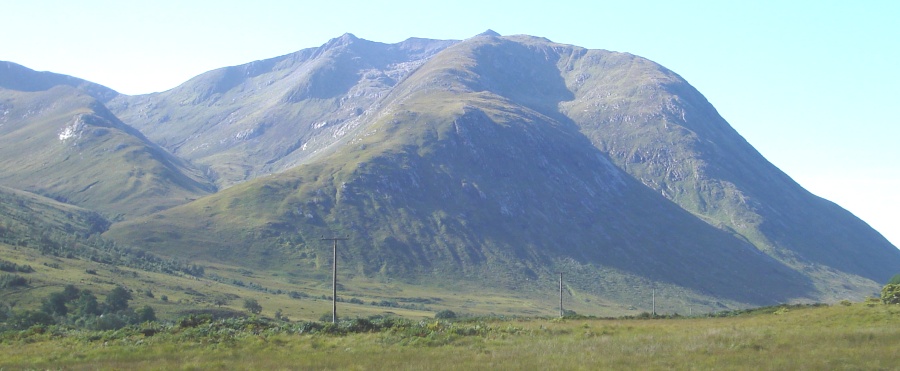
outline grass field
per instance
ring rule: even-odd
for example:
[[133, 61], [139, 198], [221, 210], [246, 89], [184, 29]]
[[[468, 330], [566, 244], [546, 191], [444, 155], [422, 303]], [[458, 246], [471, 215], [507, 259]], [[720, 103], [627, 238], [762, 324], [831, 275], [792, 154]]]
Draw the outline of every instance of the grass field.
[[[272, 318], [277, 310], [292, 320], [315, 320], [331, 310], [331, 296], [331, 274], [312, 279], [308, 277], [296, 277], [276, 271], [253, 271], [233, 266], [205, 263], [205, 277], [196, 277], [180, 273], [166, 274], [84, 260], [44, 255], [32, 249], [20, 248], [0, 243], [0, 260], [33, 267], [35, 272], [20, 275], [30, 280], [31, 285], [13, 290], [0, 289], [0, 303], [16, 303], [16, 307], [34, 309], [51, 293], [60, 291], [66, 284], [72, 284], [81, 289], [88, 289], [102, 296], [117, 285], [125, 286], [134, 296], [132, 307], [148, 305], [154, 308], [160, 319], [175, 319], [188, 311], [207, 310], [229, 310], [242, 312], [243, 299], [256, 299], [263, 307], [262, 315]], [[441, 287], [437, 285], [419, 286], [396, 281], [339, 278], [340, 288], [337, 296], [344, 301], [338, 304], [339, 315], [351, 317], [367, 317], [375, 315], [395, 315], [413, 319], [430, 318], [439, 310], [450, 309], [457, 313], [475, 316], [505, 315], [520, 316], [548, 316], [558, 313], [558, 295], [549, 291], [545, 297], [536, 297], [534, 293], [517, 295], [492, 292], [490, 287], [466, 286]], [[565, 308], [592, 315], [612, 316], [639, 313], [634, 310], [630, 311], [612, 303], [596, 301], [588, 303], [566, 295]], [[384, 301], [397, 304], [396, 306], [371, 305]], [[290, 292], [301, 292], [302, 298], [291, 297]], [[153, 298], [146, 295], [148, 291], [153, 293]]]
[[298, 325], [246, 322], [239, 329], [215, 321], [196, 327], [184, 328], [173, 325], [159, 327], [153, 336], [144, 335], [137, 329], [102, 332], [50, 329], [5, 334], [0, 343], [0, 369], [13, 369], [398, 369], [670, 369], [889, 370], [900, 369], [900, 307], [871, 303], [855, 303], [851, 305], [773, 308], [722, 318], [629, 319], [558, 319], [540, 318], [497, 320], [467, 320], [452, 322], [434, 320], [406, 321], [369, 332], [328, 333], [324, 330], [300, 333]]

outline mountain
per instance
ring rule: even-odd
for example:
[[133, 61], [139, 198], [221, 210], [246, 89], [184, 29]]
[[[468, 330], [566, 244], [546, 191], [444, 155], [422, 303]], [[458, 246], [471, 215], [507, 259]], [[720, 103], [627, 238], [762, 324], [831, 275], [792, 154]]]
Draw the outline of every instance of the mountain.
[[178, 87], [162, 93], [137, 96], [118, 95], [107, 104], [116, 115], [174, 154], [198, 164], [208, 167], [220, 186], [225, 187], [262, 175], [283, 171], [305, 161], [334, 143], [341, 137], [355, 130], [373, 114], [379, 111], [378, 104], [392, 88], [433, 55], [456, 42], [419, 39], [413, 38], [397, 44], [383, 44], [359, 39], [349, 33], [318, 48], [305, 49], [288, 55], [238, 66], [222, 68], [196, 77]]
[[578, 300], [608, 299], [647, 308], [644, 299], [653, 288], [664, 298], [710, 307], [771, 304], [784, 301], [858, 299], [870, 294], [900, 266], [900, 252], [869, 226], [839, 206], [811, 194], [770, 163], [728, 125], [703, 96], [678, 75], [653, 62], [630, 54], [580, 48], [530, 36], [502, 36], [488, 32], [460, 42], [412, 39], [396, 44], [380, 44], [345, 35], [314, 49], [205, 73], [168, 92], [135, 97], [119, 96], [109, 102], [111, 111], [175, 154], [212, 169], [223, 191], [151, 216], [115, 224], [106, 236], [164, 253], [202, 260], [235, 262], [259, 269], [283, 270], [291, 277], [320, 277], [328, 270], [330, 249], [320, 236], [347, 235], [351, 239], [338, 255], [349, 276], [377, 280], [400, 279], [425, 285], [469, 281], [512, 292], [547, 292], [557, 272], [566, 272], [568, 292]]
[[11, 62], [0, 61], [0, 88], [17, 91], [26, 92], [36, 92], [45, 91], [57, 86], [67, 86], [75, 88], [104, 103], [119, 95], [119, 93], [111, 89], [104, 86], [74, 77], [50, 72], [39, 72]]
[[0, 155], [5, 159], [0, 165], [0, 184], [13, 188], [24, 190], [101, 212], [109, 217], [120, 218], [149, 214], [214, 192], [215, 187], [205, 179], [203, 173], [187, 162], [172, 155], [147, 139], [138, 131], [122, 122], [106, 108], [103, 102], [113, 91], [82, 80], [49, 73], [37, 72], [3, 61], [7, 68], [0, 67]]

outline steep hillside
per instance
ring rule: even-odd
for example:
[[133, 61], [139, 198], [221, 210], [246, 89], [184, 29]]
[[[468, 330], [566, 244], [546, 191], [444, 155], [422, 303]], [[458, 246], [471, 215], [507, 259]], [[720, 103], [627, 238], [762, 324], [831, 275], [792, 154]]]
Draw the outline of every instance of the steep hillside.
[[95, 212], [22, 191], [0, 186], [0, 241], [10, 244], [20, 244], [31, 240], [38, 241], [41, 237], [38, 232], [48, 233], [55, 231], [85, 237], [105, 231], [111, 223]]
[[262, 175], [282, 171], [306, 160], [354, 130], [379, 108], [379, 102], [392, 88], [431, 56], [454, 42], [419, 39], [410, 39], [401, 43], [388, 45], [359, 39], [347, 33], [318, 48], [305, 49], [289, 55], [216, 70], [200, 75], [178, 87], [162, 93], [138, 96], [119, 96], [108, 105], [118, 116], [173, 153], [196, 163], [208, 166], [220, 185], [224, 187]]
[[183, 203], [214, 191], [214, 187], [205, 180], [202, 173], [147, 140], [143, 135], [123, 123], [106, 109], [100, 101], [82, 90], [64, 84], [37, 91], [20, 91], [0, 88], [0, 155], [5, 159], [0, 165], [0, 184], [50, 197], [65, 202], [99, 211], [108, 216], [117, 218], [144, 215]]
[[820, 280], [819, 290], [838, 294], [844, 285], [835, 283], [858, 276], [880, 283], [892, 275], [900, 264], [900, 252], [868, 225], [837, 205], [811, 194], [764, 158], [732, 128], [700, 93], [675, 73], [647, 60], [632, 55], [566, 47], [559, 54], [558, 66], [573, 97], [560, 105], [560, 111], [572, 120], [597, 148], [608, 154], [615, 164], [652, 189], [715, 226], [741, 235], [762, 251]]

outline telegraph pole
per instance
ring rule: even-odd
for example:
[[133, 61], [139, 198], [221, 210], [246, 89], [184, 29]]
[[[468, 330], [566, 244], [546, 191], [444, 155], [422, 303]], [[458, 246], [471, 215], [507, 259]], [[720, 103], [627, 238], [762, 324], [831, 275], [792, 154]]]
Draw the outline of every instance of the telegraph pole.
[[559, 308], [560, 318], [564, 317], [563, 300], [563, 289], [562, 272], [559, 272]]
[[332, 323], [336, 323], [337, 318], [336, 311], [336, 285], [337, 281], [336, 277], [337, 273], [337, 257], [336, 253], [337, 245], [337, 241], [342, 240], [349, 240], [349, 237], [340, 237], [326, 238], [322, 237], [321, 240], [326, 241], [333, 241], [333, 277], [332, 308]]

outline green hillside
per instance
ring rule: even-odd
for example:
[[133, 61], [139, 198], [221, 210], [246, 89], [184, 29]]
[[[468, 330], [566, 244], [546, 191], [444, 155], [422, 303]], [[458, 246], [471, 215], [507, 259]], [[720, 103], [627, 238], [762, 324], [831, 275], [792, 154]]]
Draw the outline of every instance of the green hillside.
[[0, 89], [0, 111], [4, 112], [0, 129], [0, 155], [5, 159], [0, 166], [0, 185], [21, 189], [98, 211], [111, 218], [121, 218], [147, 214], [189, 201], [214, 191], [214, 187], [206, 181], [202, 173], [184, 161], [169, 154], [120, 121], [97, 100], [81, 90], [60, 84], [45, 91], [29, 92]]

